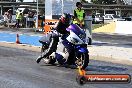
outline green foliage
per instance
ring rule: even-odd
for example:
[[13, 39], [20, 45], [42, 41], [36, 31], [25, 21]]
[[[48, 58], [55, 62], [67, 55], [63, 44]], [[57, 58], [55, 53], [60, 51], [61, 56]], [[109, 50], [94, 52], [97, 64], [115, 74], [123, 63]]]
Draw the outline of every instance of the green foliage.
[[91, 0], [92, 3], [97, 4], [116, 4], [117, 0]]
[[19, 0], [17, 1], [23, 2], [25, 0]]
[[80, 2], [84, 3], [88, 3], [88, 1], [84, 0], [80, 0]]

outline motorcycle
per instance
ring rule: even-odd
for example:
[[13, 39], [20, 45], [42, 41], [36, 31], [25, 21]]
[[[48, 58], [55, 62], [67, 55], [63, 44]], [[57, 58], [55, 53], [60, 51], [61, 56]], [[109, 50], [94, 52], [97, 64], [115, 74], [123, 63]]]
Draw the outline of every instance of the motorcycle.
[[[76, 66], [80, 66], [84, 69], [88, 66], [89, 60], [89, 54], [88, 54], [89, 52], [87, 48], [87, 44], [88, 46], [87, 41], [86, 34], [80, 27], [75, 24], [72, 24], [65, 30], [69, 31], [69, 35], [65, 36], [64, 40], [63, 38], [62, 40], [60, 37], [58, 45], [56, 46], [58, 46], [56, 52], [53, 52], [52, 54], [45, 58], [43, 58], [44, 62], [44, 63], [49, 64], [55, 64], [55, 62], [57, 62], [62, 65], [66, 63], [68, 60], [67, 55], [68, 57], [68, 55], [67, 51], [66, 46], [72, 46], [72, 49], [73, 47], [75, 52], [73, 52], [74, 54], [75, 55], [73, 60], [74, 60]], [[42, 41], [41, 40], [42, 46], [41, 50], [42, 54], [48, 47], [50, 45], [46, 43], [48, 42]], [[70, 54], [72, 54], [71, 52]]]

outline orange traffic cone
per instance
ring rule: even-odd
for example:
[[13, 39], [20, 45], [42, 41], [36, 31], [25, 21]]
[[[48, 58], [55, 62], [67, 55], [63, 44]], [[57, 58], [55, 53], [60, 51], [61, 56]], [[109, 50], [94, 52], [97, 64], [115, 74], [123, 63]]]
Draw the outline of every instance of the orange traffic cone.
[[19, 34], [17, 34], [16, 37], [16, 43], [19, 44], [20, 44], [19, 38]]

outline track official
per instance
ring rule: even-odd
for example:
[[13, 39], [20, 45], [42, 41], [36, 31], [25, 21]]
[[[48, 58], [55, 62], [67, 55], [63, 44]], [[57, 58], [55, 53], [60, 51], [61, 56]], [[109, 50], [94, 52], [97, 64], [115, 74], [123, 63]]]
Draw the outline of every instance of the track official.
[[82, 29], [84, 26], [85, 13], [83, 9], [82, 8], [82, 3], [81, 2], [77, 2], [76, 5], [77, 8], [74, 10], [74, 17], [73, 24], [76, 24], [79, 25]]

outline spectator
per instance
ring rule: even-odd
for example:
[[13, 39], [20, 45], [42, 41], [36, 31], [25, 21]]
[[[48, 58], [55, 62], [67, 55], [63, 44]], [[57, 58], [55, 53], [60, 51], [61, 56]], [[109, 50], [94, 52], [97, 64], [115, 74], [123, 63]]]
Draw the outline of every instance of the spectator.
[[33, 28], [34, 24], [34, 13], [31, 11], [29, 11], [28, 14], [28, 22], [27, 20], [28, 27], [29, 27]]
[[8, 17], [8, 23], [11, 23], [12, 19], [12, 10], [10, 9], [6, 12], [8, 12], [7, 19]]
[[44, 16], [41, 16], [41, 25], [42, 31], [44, 31], [44, 27], [45, 25], [44, 20]]
[[7, 27], [7, 24], [6, 24], [8, 20], [8, 16], [7, 18], [8, 13], [6, 12], [5, 11], [3, 18], [4, 16], [4, 26]]

